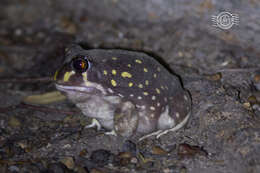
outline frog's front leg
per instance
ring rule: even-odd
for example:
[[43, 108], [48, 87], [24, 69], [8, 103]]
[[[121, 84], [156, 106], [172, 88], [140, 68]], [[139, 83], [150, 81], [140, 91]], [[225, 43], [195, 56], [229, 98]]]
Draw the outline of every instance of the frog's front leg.
[[91, 124], [85, 126], [85, 128], [88, 128], [97, 127], [98, 132], [101, 128], [101, 125], [98, 121], [97, 119], [93, 118]]
[[118, 135], [125, 137], [129, 137], [133, 135], [136, 131], [138, 126], [138, 119], [139, 119], [138, 115], [138, 111], [137, 111], [135, 106], [132, 102], [128, 101], [121, 103], [119, 107], [115, 110], [114, 117], [114, 132]]

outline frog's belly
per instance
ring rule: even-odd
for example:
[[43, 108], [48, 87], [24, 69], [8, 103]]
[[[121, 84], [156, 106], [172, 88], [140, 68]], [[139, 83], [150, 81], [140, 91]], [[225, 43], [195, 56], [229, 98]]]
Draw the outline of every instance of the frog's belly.
[[106, 99], [102, 99], [98, 97], [91, 97], [91, 98], [85, 101], [80, 103], [76, 103], [76, 105], [83, 113], [85, 115], [88, 117], [97, 119], [102, 126], [103, 127], [112, 131], [114, 123], [113, 122], [114, 114], [116, 106], [107, 100]]

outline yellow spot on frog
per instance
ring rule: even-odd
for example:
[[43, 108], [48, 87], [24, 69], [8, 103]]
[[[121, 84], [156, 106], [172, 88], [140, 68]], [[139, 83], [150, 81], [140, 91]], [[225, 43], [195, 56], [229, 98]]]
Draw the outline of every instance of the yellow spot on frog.
[[131, 64], [126, 65], [130, 68], [131, 66]]
[[75, 74], [75, 72], [73, 71], [69, 71], [71, 72], [66, 72], [64, 75], [63, 81], [66, 82], [68, 81], [71, 76]]
[[129, 82], [128, 86], [131, 87], [133, 86], [133, 83], [131, 82]]
[[162, 85], [161, 88], [162, 89], [164, 90], [164, 87]]
[[143, 92], [143, 93], [146, 97], [148, 94], [148, 92]]
[[160, 90], [157, 88], [156, 87], [156, 91], [159, 95], [160, 94]]
[[111, 82], [112, 86], [115, 86], [113, 87], [117, 86], [117, 85], [116, 81], [112, 79]]
[[143, 85], [141, 84], [138, 85], [139, 88], [143, 88]]
[[122, 77], [127, 78], [125, 77], [131, 78], [132, 76], [130, 73], [126, 72], [122, 72], [121, 75]]
[[57, 76], [59, 71], [57, 70], [54, 75], [54, 80], [56, 81], [57, 80]]
[[144, 72], [148, 72], [148, 69], [146, 68], [144, 68]]
[[86, 83], [87, 80], [87, 73], [85, 71], [83, 74], [82, 72], [83, 79]]
[[157, 71], [161, 72], [159, 71], [161, 71], [160, 67], [157, 67]]
[[117, 60], [117, 57], [112, 57], [112, 60]]
[[113, 69], [112, 72], [113, 75], [116, 75], [116, 70]]
[[136, 58], [135, 62], [141, 64], [143, 62], [141, 60], [137, 59]]
[[105, 70], [103, 71], [104, 75], [107, 75], [109, 73]]
[[149, 81], [147, 79], [145, 82], [145, 85], [149, 85]]
[[157, 76], [157, 74], [155, 72], [153, 76], [155, 79]]

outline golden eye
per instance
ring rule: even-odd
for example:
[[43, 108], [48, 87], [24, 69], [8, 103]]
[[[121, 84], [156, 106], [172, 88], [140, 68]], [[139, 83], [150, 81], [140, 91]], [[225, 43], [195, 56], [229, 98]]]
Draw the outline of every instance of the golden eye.
[[77, 72], [81, 72], [80, 73], [84, 72], [89, 68], [89, 64], [86, 58], [80, 57], [76, 57], [78, 58], [75, 58], [72, 62], [73, 69]]

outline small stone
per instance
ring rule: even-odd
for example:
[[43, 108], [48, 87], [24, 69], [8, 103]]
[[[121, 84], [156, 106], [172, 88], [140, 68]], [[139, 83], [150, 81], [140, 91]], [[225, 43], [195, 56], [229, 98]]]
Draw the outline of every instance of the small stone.
[[60, 25], [67, 33], [71, 34], [75, 34], [77, 31], [77, 27], [75, 23], [69, 18], [64, 16], [64, 17], [61, 18], [61, 25]]
[[23, 141], [19, 142], [18, 141], [18, 145], [23, 149], [25, 149], [27, 147], [27, 143]]
[[92, 173], [103, 173], [103, 172], [95, 168], [94, 168], [89, 172]]
[[180, 170], [180, 173], [186, 173], [187, 171], [188, 170], [184, 167], [183, 166]]
[[86, 156], [88, 153], [87, 149], [84, 149], [80, 151], [79, 155], [82, 157], [86, 157]]
[[118, 157], [121, 158], [131, 158], [132, 156], [130, 152], [122, 152], [118, 154]]
[[204, 148], [198, 146], [194, 146], [184, 143], [183, 143], [179, 145], [178, 150], [178, 155], [184, 157], [191, 157], [197, 155], [206, 156], [208, 155], [207, 151], [203, 149]]
[[131, 154], [130, 152], [121, 152], [121, 154], [120, 152], [118, 156], [120, 160], [120, 165], [123, 166], [125, 166], [129, 164], [131, 160], [132, 155]]
[[209, 80], [216, 81], [220, 80], [222, 78], [222, 74], [220, 73], [215, 73], [217, 74], [209, 75], [208, 78]]
[[20, 120], [13, 116], [12, 115], [9, 119], [8, 124], [10, 127], [15, 128], [20, 128], [21, 127], [21, 123]]
[[71, 148], [71, 144], [66, 144], [61, 148], [66, 149]]
[[254, 82], [258, 82], [256, 83], [260, 82], [260, 74], [256, 74], [254, 77]]
[[183, 57], [183, 52], [179, 51], [178, 54], [179, 57]]
[[257, 100], [255, 96], [253, 95], [252, 95], [248, 97], [248, 101], [250, 104], [254, 104], [257, 103]]
[[163, 173], [171, 173], [172, 172], [169, 168], [165, 168], [164, 170], [163, 168]]
[[66, 116], [63, 120], [64, 123], [70, 123], [74, 121], [74, 119], [72, 115], [68, 115], [70, 116]]
[[152, 154], [161, 155], [165, 155], [169, 153], [163, 149], [162, 148], [158, 146], [154, 146], [152, 149]]
[[74, 160], [72, 157], [66, 157], [60, 160], [62, 164], [63, 163], [68, 169], [73, 169], [75, 165]]
[[108, 164], [110, 160], [111, 155], [112, 156], [111, 152], [108, 151], [103, 149], [99, 149], [101, 150], [97, 150], [93, 151], [90, 157], [90, 160], [95, 163], [99, 165], [99, 166], [103, 166]]
[[250, 148], [247, 146], [243, 147], [238, 149], [238, 151], [244, 156], [242, 157], [246, 157], [250, 151]]
[[14, 166], [10, 166], [9, 169], [8, 167], [9, 171], [14, 172], [20, 172], [20, 169], [16, 166], [12, 165]]
[[133, 164], [137, 164], [138, 163], [138, 159], [136, 157], [132, 157], [130, 162]]
[[251, 108], [250, 107], [250, 103], [249, 102], [245, 102], [244, 104], [243, 102], [243, 107], [247, 109]]

